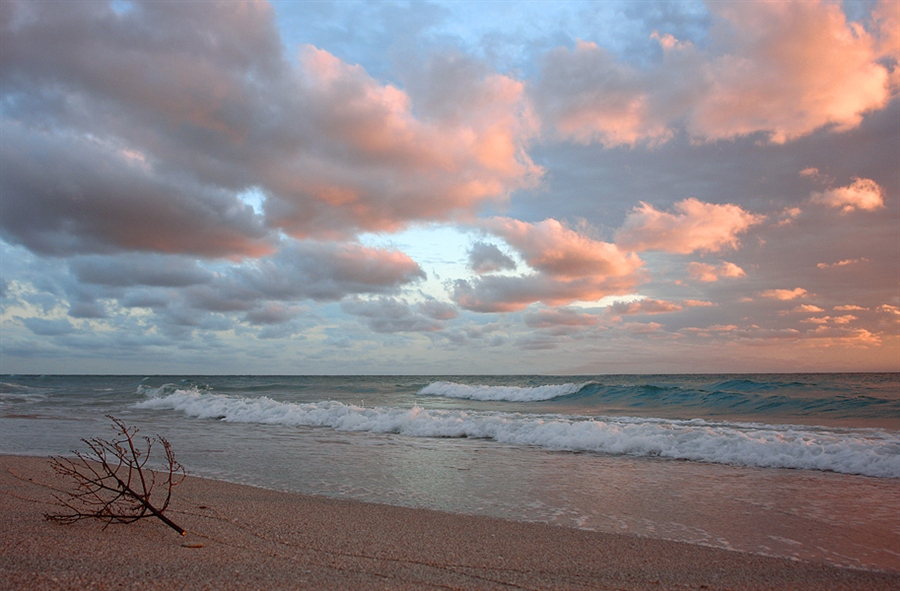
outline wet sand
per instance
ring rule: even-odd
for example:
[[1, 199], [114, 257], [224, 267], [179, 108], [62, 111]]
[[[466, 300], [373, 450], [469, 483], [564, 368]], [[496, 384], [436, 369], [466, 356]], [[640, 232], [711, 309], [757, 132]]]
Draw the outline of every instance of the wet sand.
[[0, 455], [0, 590], [135, 589], [147, 590], [428, 589], [548, 589], [658, 590], [662, 589], [757, 590], [887, 590], [900, 589], [900, 573], [853, 570], [645, 538], [279, 492], [192, 477], [177, 488], [167, 515], [189, 532], [183, 537], [153, 517], [128, 525], [109, 525], [89, 520], [66, 526], [44, 520], [43, 514], [56, 511], [50, 491], [31, 482], [68, 487], [51, 469], [47, 459]]

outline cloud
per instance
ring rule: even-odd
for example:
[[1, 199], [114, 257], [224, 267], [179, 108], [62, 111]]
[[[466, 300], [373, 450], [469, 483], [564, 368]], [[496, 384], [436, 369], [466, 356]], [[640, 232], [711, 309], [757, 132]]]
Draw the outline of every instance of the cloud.
[[672, 302], [650, 299], [644, 299], [639, 301], [627, 302], [615, 302], [609, 308], [612, 313], [619, 315], [653, 314], [668, 313], [684, 310], [683, 306]]
[[877, 39], [877, 51], [880, 55], [882, 63], [889, 63], [891, 67], [891, 89], [894, 94], [900, 92], [900, 55], [900, 15], [893, 0], [880, 0], [873, 10], [871, 15]]
[[422, 314], [430, 318], [437, 320], [450, 320], [458, 317], [459, 313], [456, 307], [448, 303], [439, 301], [434, 299], [428, 299], [417, 304], [416, 309]]
[[848, 324], [858, 319], [858, 317], [851, 315], [844, 315], [836, 317], [829, 316], [819, 317], [813, 317], [801, 320], [800, 322], [824, 325], [825, 324], [832, 324], [843, 325]]
[[523, 318], [526, 326], [539, 329], [550, 329], [562, 326], [567, 327], [589, 327], [597, 325], [599, 319], [595, 315], [586, 313], [570, 308], [558, 308], [546, 309], [526, 313]]
[[17, 122], [3, 118], [0, 139], [0, 157], [4, 164], [0, 182], [0, 229], [8, 240], [43, 254], [106, 253], [125, 250], [191, 254], [212, 257], [260, 256], [273, 251], [273, 244], [257, 215], [228, 191], [149, 172], [144, 167], [134, 165], [114, 142], [102, 142], [88, 136], [65, 133], [58, 134], [29, 129]]
[[721, 277], [730, 278], [746, 277], [745, 271], [733, 263], [727, 262], [723, 262], [716, 266], [697, 262], [693, 262], [688, 265], [688, 273], [694, 279], [703, 282], [717, 282]]
[[635, 335], [654, 334], [663, 330], [663, 326], [661, 324], [654, 322], [647, 323], [626, 323], [622, 325], [623, 330]]
[[834, 208], [840, 208], [844, 214], [858, 209], [862, 210], [871, 211], [884, 207], [882, 188], [874, 181], [870, 179], [856, 178], [851, 185], [835, 188], [819, 192], [811, 192], [810, 202]]
[[482, 242], [477, 242], [472, 247], [469, 253], [469, 260], [468, 264], [469, 268], [478, 274], [490, 273], [503, 270], [516, 270], [516, 265], [515, 261], [505, 254], [495, 245]]
[[798, 306], [791, 311], [801, 313], [820, 313], [825, 311], [818, 306], [807, 304], [802, 305]]
[[[834, 311], [865, 311], [869, 309], [856, 305], [840, 305], [834, 307]], [[816, 311], [822, 311], [821, 309]]]
[[761, 297], [787, 301], [807, 296], [807, 290], [800, 288], [796, 288], [792, 290], [784, 289], [774, 289], [762, 291], [757, 294]]
[[[309, 241], [302, 242], [288, 241], [277, 253], [261, 259], [248, 259], [239, 265], [203, 267], [181, 257], [133, 254], [103, 257], [95, 256], [74, 258], [68, 263], [77, 282], [66, 286], [67, 297], [76, 302], [71, 311], [96, 306], [98, 300], [114, 299], [111, 309], [102, 315], [121, 314], [123, 310], [143, 308], [152, 314], [153, 321], [173, 334], [182, 334], [184, 328], [200, 327], [209, 330], [229, 330], [242, 320], [255, 326], [289, 323], [305, 310], [296, 304], [301, 301], [333, 302], [362, 295], [388, 295], [425, 278], [425, 272], [405, 254], [397, 251], [364, 247], [358, 244]], [[433, 316], [450, 313], [435, 304], [428, 308]]]
[[841, 267], [857, 264], [861, 262], [866, 262], [869, 260], [866, 258], [861, 258], [857, 259], [846, 259], [833, 263], [827, 263], [821, 262], [816, 264], [817, 268], [823, 269]]
[[268, 302], [246, 313], [245, 320], [252, 325], [280, 325], [288, 322], [303, 312], [303, 308], [296, 306], [286, 305], [279, 302]]
[[826, 2], [793, 1], [713, 4], [711, 8], [719, 21], [713, 32], [726, 51], [707, 62], [709, 85], [704, 89], [708, 94], [695, 108], [690, 127], [693, 133], [706, 137], [727, 137], [759, 131], [770, 132], [772, 140], [779, 143], [805, 135], [823, 126], [830, 125], [839, 130], [851, 129], [859, 124], [865, 111], [884, 107], [889, 97], [887, 84], [888, 70], [878, 62], [880, 56], [875, 46], [877, 40], [858, 23], [848, 23], [840, 5]]
[[411, 305], [405, 301], [392, 298], [378, 298], [370, 300], [353, 299], [345, 301], [341, 305], [343, 310], [355, 316], [363, 318], [371, 329], [378, 333], [415, 332], [434, 332], [443, 329], [443, 321], [456, 317], [451, 306], [433, 301], [415, 305]]
[[335, 301], [352, 294], [373, 294], [390, 292], [403, 285], [425, 278], [425, 273], [407, 254], [397, 251], [365, 247], [359, 244], [306, 241], [289, 245], [274, 256], [250, 262], [236, 269], [230, 282], [232, 291], [238, 296], [241, 290], [250, 289], [257, 291], [260, 297], [282, 301], [309, 299], [324, 301]]
[[394, 231], [411, 221], [446, 220], [456, 216], [469, 216], [484, 203], [503, 199], [514, 189], [531, 186], [543, 172], [527, 156], [524, 147], [536, 130], [523, 95], [522, 84], [506, 76], [465, 71], [480, 78], [464, 81], [469, 93], [465, 111], [433, 114], [421, 120], [414, 115], [410, 96], [398, 88], [375, 81], [361, 67], [346, 64], [324, 50], [307, 46], [301, 53], [302, 80], [300, 94], [308, 99], [299, 109], [310, 112], [315, 142], [305, 146], [264, 175], [264, 184], [271, 192], [272, 203], [267, 205], [267, 216], [272, 224], [300, 237], [328, 230], [339, 233], [349, 230]]
[[540, 274], [532, 274], [512, 277], [508, 276], [489, 275], [473, 280], [458, 279], [452, 285], [453, 298], [460, 306], [466, 309], [479, 312], [510, 312], [524, 309], [533, 303], [540, 302], [552, 306], [566, 305], [575, 301], [595, 301], [609, 295], [629, 293], [638, 282], [637, 275], [584, 277], [575, 279], [566, 279]]
[[[267, 2], [164, 3], [135, 0], [128, 11], [116, 13], [104, 2], [72, 2], [53, 7], [41, 2], [4, 3], [0, 76], [4, 99], [3, 128], [2, 231], [9, 240], [46, 254], [137, 250], [219, 257], [256, 257], [273, 252], [272, 238], [279, 230], [300, 238], [346, 238], [364, 230], [391, 231], [415, 221], [470, 217], [485, 204], [501, 202], [516, 189], [535, 185], [542, 173], [524, 150], [538, 129], [519, 81], [481, 69], [450, 65], [444, 67], [466, 91], [465, 108], [452, 113], [429, 104], [418, 110], [404, 90], [371, 77], [361, 66], [346, 63], [324, 50], [305, 45], [295, 61], [286, 58]], [[240, 196], [251, 190], [262, 196], [263, 218], [242, 203]]]
[[616, 244], [628, 250], [641, 251], [656, 250], [684, 254], [695, 252], [717, 252], [727, 247], [736, 248], [739, 243], [737, 236], [762, 221], [763, 217], [747, 212], [735, 203], [722, 205], [702, 202], [694, 197], [675, 203], [674, 208], [678, 213], [668, 213], [656, 209], [651, 205], [643, 202], [628, 214], [623, 225], [616, 233]]
[[613, 244], [594, 240], [567, 228], [557, 220], [551, 218], [535, 224], [499, 217], [482, 222], [481, 227], [504, 240], [522, 256], [529, 266], [544, 273], [560, 277], [581, 277], [588, 275], [624, 276], [632, 273], [641, 264], [637, 256], [624, 254]]
[[881, 6], [873, 13], [880, 24], [868, 32], [860, 23], [848, 23], [839, 3], [797, 0], [780, 2], [738, 2], [709, 4], [713, 24], [704, 47], [656, 31], [651, 37], [662, 49], [662, 64], [645, 70], [623, 63], [591, 42], [579, 42], [572, 51], [560, 47], [547, 54], [534, 94], [541, 116], [553, 123], [561, 135], [579, 142], [598, 141], [606, 146], [665, 141], [681, 128], [700, 141], [725, 139], [762, 132], [777, 144], [806, 135], [826, 125], [842, 131], [858, 126], [865, 112], [884, 107], [890, 96], [888, 67], [881, 62], [887, 57], [896, 60], [896, 32], [890, 28], [896, 20], [895, 10]]
[[166, 256], [151, 254], [127, 254], [114, 257], [92, 255], [71, 259], [70, 267], [80, 282], [90, 284], [123, 287], [137, 286], [182, 287], [206, 283], [213, 279], [213, 274], [203, 268], [194, 260], [176, 256]]
[[644, 77], [640, 72], [615, 60], [612, 55], [592, 42], [579, 41], [571, 52], [565, 48], [557, 48], [549, 52], [545, 58], [541, 79], [534, 89], [534, 99], [543, 118], [553, 123], [559, 134], [584, 144], [596, 141], [608, 147], [622, 144], [633, 145], [639, 142], [655, 142], [667, 140], [673, 133], [653, 115]]
[[513, 277], [488, 275], [471, 281], [459, 280], [453, 284], [454, 300], [464, 308], [484, 312], [515, 311], [539, 301], [549, 305], [564, 305], [578, 300], [593, 301], [608, 295], [626, 293], [639, 281], [638, 271], [643, 263], [636, 255], [622, 253], [616, 245], [591, 239], [568, 228], [555, 219], [550, 219], [534, 224], [497, 216], [479, 224], [483, 230], [503, 239], [536, 272]]
[[76, 329], [67, 318], [55, 319], [33, 318], [26, 318], [21, 321], [30, 331], [39, 336], [57, 336], [70, 334], [76, 331]]

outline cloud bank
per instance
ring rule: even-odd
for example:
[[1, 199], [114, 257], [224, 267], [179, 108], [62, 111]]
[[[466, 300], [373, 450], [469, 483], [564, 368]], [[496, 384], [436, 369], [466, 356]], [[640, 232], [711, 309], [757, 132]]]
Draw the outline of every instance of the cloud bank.
[[497, 8], [449, 3], [306, 3], [218, 0], [203, 3], [15, 0], [0, 3], [0, 319], [4, 371], [274, 371], [510, 371], [585, 372], [667, 370], [898, 369], [896, 254], [900, 247], [897, 162], [900, 127], [900, 19], [893, 1], [846, 5], [824, 1], [583, 4], [509, 4], [508, 19], [482, 18]]

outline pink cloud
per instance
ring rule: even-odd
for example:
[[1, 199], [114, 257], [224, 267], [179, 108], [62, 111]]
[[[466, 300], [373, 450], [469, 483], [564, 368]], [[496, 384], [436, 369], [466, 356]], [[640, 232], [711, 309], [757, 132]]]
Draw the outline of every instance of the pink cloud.
[[835, 346], [850, 347], [861, 347], [865, 348], [880, 345], [882, 341], [880, 336], [866, 329], [859, 328], [853, 329], [842, 326], [830, 326], [820, 325], [813, 331], [804, 335], [805, 339], [804, 345], [811, 348], [826, 348]]
[[872, 13], [872, 19], [876, 32], [877, 50], [883, 61], [893, 62], [894, 66], [891, 75], [890, 81], [892, 93], [900, 92], [900, 70], [897, 66], [900, 61], [900, 13], [897, 9], [895, 0], [880, 0]]
[[888, 304], [884, 304], [878, 307], [878, 311], [888, 315], [890, 317], [895, 321], [900, 322], [900, 307]]
[[318, 149], [300, 152], [264, 174], [277, 200], [268, 211], [273, 224], [299, 236], [330, 230], [338, 233], [349, 230], [391, 231], [417, 220], [439, 220], [471, 216], [483, 203], [503, 200], [512, 190], [533, 185], [543, 172], [525, 153], [526, 144], [537, 128], [525, 102], [522, 83], [500, 74], [486, 74], [463, 81], [471, 91], [465, 111], [423, 118], [414, 115], [412, 101], [406, 92], [371, 78], [361, 67], [347, 64], [323, 50], [307, 46], [301, 54], [301, 88], [317, 137]]
[[651, 314], [669, 313], [684, 310], [683, 306], [672, 302], [648, 299], [629, 302], [615, 302], [609, 308], [611, 312], [620, 315]]
[[535, 224], [499, 217], [486, 220], [479, 225], [482, 229], [502, 239], [522, 257], [535, 273], [516, 276], [485, 276], [471, 281], [459, 280], [454, 284], [454, 298], [460, 306], [474, 311], [491, 312], [520, 310], [535, 302], [558, 306], [581, 300], [594, 301], [608, 295], [628, 293], [640, 280], [639, 270], [643, 263], [637, 255], [623, 253], [613, 244], [595, 240], [567, 228], [557, 220], [549, 219]]
[[809, 304], [803, 304], [793, 309], [792, 312], [803, 313], [820, 313], [825, 311], [817, 306]]
[[481, 224], [484, 229], [501, 238], [518, 251], [532, 268], [559, 277], [582, 277], [588, 275], [621, 276], [633, 273], [642, 263], [636, 255], [622, 253], [615, 244], [594, 240], [567, 228], [554, 218], [533, 224], [508, 218], [493, 218]]
[[733, 263], [727, 262], [723, 262], [716, 266], [697, 262], [693, 262], [688, 265], [688, 274], [694, 279], [703, 282], [717, 282], [721, 277], [730, 278], [744, 277], [746, 274], [743, 269]]
[[870, 179], [856, 178], [853, 183], [847, 186], [829, 189], [824, 191], [811, 193], [810, 202], [834, 208], [840, 208], [844, 214], [858, 209], [862, 210], [871, 211], [884, 207], [882, 188], [874, 181]]
[[571, 52], [564, 48], [558, 48], [548, 53], [545, 59], [542, 78], [535, 91], [535, 99], [544, 117], [555, 124], [557, 131], [564, 136], [582, 143], [597, 141], [607, 146], [624, 144], [633, 145], [639, 141], [663, 141], [671, 137], [671, 131], [654, 119], [643, 76], [636, 70], [618, 62], [607, 52], [594, 43], [579, 41]]
[[857, 259], [847, 259], [843, 260], [833, 263], [825, 263], [823, 262], [817, 263], [817, 268], [824, 269], [831, 268], [848, 266], [857, 264], [861, 262], [866, 262], [869, 260], [866, 258], [861, 258]]
[[656, 250], [684, 254], [700, 251], [715, 252], [727, 247], [736, 248], [739, 244], [737, 236], [753, 225], [761, 222], [763, 218], [745, 211], [738, 205], [704, 203], [692, 197], [674, 204], [677, 213], [663, 212], [646, 203], [642, 203], [627, 215], [624, 225], [616, 232], [616, 243], [626, 249], [637, 251]]
[[463, 308], [479, 312], [509, 312], [521, 310], [536, 302], [541, 302], [550, 306], [561, 306], [577, 301], [595, 301], [609, 295], [629, 293], [639, 281], [637, 275], [613, 276], [591, 276], [572, 279], [560, 278], [540, 273], [513, 277], [509, 276], [488, 275], [472, 280], [457, 280], [453, 286], [453, 298]]
[[[877, 25], [869, 33], [860, 23], [848, 23], [840, 4], [814, 0], [710, 3], [713, 19], [710, 41], [703, 49], [667, 34], [655, 33], [651, 36], [663, 50], [663, 65], [645, 71], [620, 62], [592, 43], [579, 42], [573, 51], [560, 48], [547, 54], [541, 79], [533, 93], [540, 112], [565, 137], [581, 142], [596, 141], [608, 145], [663, 142], [682, 124], [697, 141], [716, 140], [765, 131], [773, 142], [780, 143], [808, 134], [826, 125], [842, 131], [858, 126], [865, 112], [884, 107], [889, 99], [891, 79], [882, 58], [897, 59], [896, 6], [885, 2], [872, 13]], [[892, 78], [895, 86], [898, 79], [896, 67]]]
[[653, 334], [661, 331], [663, 327], [660, 323], [653, 322], [647, 323], [626, 323], [622, 325], [622, 328], [633, 334]]
[[724, 42], [723, 52], [705, 63], [712, 82], [706, 89], [707, 94], [695, 107], [690, 126], [695, 134], [710, 138], [727, 137], [760, 131], [770, 131], [772, 140], [780, 143], [809, 133], [825, 125], [844, 130], [857, 126], [866, 111], [883, 107], [889, 98], [887, 69], [878, 62], [877, 40], [858, 23], [848, 23], [839, 4], [805, 0], [788, 2], [716, 3], [709, 6], [720, 20], [716, 27]]
[[807, 296], [807, 290], [800, 288], [796, 288], [792, 290], [784, 289], [774, 289], [762, 291], [757, 294], [761, 297], [775, 299], [784, 301], [791, 300]]

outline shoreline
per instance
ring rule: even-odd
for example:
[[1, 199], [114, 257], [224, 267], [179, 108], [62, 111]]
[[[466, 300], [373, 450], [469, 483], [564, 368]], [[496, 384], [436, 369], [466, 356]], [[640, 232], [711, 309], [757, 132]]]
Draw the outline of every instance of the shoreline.
[[51, 492], [26, 480], [63, 487], [67, 484], [53, 473], [46, 457], [0, 455], [0, 587], [25, 591], [51, 589], [453, 589], [707, 589], [884, 590], [900, 588], [900, 573], [850, 569], [655, 539], [547, 525], [290, 493], [190, 476], [174, 492], [168, 516], [189, 531], [183, 538], [157, 519], [149, 518], [132, 524], [108, 526], [90, 519], [66, 526], [46, 521], [42, 514], [53, 510]]

